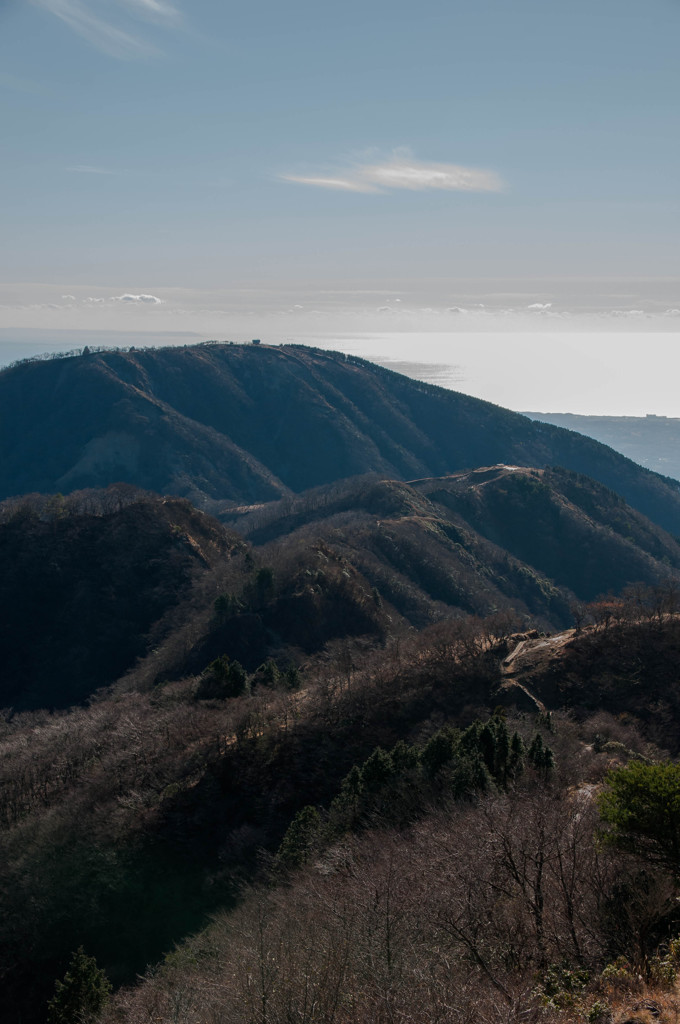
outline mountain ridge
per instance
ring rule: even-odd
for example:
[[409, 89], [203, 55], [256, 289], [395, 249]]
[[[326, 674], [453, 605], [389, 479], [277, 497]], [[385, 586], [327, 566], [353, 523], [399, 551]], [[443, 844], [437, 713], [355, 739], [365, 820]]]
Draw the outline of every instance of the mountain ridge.
[[452, 618], [498, 616], [545, 630], [568, 625], [578, 604], [634, 585], [649, 587], [680, 584], [680, 544], [604, 486], [570, 472], [500, 466], [407, 482], [372, 477], [356, 478], [262, 506], [224, 514], [224, 524], [192, 507], [186, 499], [161, 497], [123, 485], [64, 497], [32, 495], [0, 503], [0, 650], [3, 666], [0, 703], [14, 708], [63, 707], [87, 701], [99, 688], [116, 684], [144, 691], [164, 680], [203, 675], [217, 658], [236, 660], [252, 675], [273, 658], [281, 670], [316, 661], [340, 643], [382, 647], [392, 639]]
[[465, 395], [417, 382], [358, 358], [301, 346], [200, 345], [126, 352], [98, 352], [15, 366], [0, 372], [0, 498], [27, 492], [106, 486], [120, 480], [150, 490], [184, 496], [207, 509], [214, 500], [237, 503], [266, 501], [368, 471], [396, 479], [413, 479], [501, 463], [539, 467], [558, 464], [596, 478], [672, 533], [680, 533], [680, 484], [644, 469], [597, 442]]

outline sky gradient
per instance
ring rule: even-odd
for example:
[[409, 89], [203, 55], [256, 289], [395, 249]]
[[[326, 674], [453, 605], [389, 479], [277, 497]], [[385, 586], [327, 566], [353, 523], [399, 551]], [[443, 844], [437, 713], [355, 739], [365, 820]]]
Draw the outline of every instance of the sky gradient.
[[418, 6], [398, 0], [328, 5], [311, 2], [231, 4], [209, 0], [0, 0], [1, 173], [5, 200], [0, 213], [0, 328], [4, 339], [22, 343], [58, 332], [109, 332], [113, 334], [284, 339], [357, 333], [460, 333], [661, 332], [676, 346], [680, 324], [680, 103], [680, 4], [675, 0], [575, 0], [567, 5], [535, 0], [431, 0]]

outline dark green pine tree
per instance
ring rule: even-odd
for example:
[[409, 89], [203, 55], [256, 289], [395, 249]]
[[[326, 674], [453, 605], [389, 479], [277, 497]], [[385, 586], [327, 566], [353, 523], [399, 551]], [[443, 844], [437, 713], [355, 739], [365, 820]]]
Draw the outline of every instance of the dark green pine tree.
[[343, 781], [338, 796], [332, 801], [330, 812], [331, 829], [339, 834], [347, 828], [352, 828], [358, 819], [361, 809], [364, 788], [362, 772], [360, 766], [354, 765]]
[[260, 671], [265, 685], [270, 686], [275, 686], [279, 680], [280, 674], [277, 664], [270, 658], [261, 666]]
[[283, 681], [286, 688], [290, 690], [295, 690], [300, 686], [302, 679], [300, 671], [295, 665], [290, 665], [284, 674]]
[[510, 745], [509, 766], [509, 773], [511, 777], [516, 779], [523, 772], [526, 753], [526, 747], [520, 735], [515, 731], [513, 734]]
[[414, 746], [410, 746], [402, 740], [399, 740], [392, 749], [390, 753], [395, 772], [399, 774], [405, 773], [413, 770], [417, 768], [420, 762], [420, 757], [418, 748]]
[[298, 812], [285, 833], [277, 854], [277, 861], [282, 867], [290, 869], [299, 867], [306, 862], [317, 847], [322, 823], [320, 815], [314, 806], [308, 804]]
[[487, 769], [492, 776], [495, 774], [496, 760], [496, 739], [491, 722], [487, 722], [482, 728], [479, 733], [478, 742], [479, 749]]
[[363, 791], [363, 777], [361, 768], [355, 764], [342, 782], [341, 793], [350, 801], [355, 802], [359, 800]]
[[495, 740], [495, 758], [494, 773], [498, 784], [506, 788], [510, 774], [510, 740], [506, 724], [502, 718], [496, 719]]
[[532, 767], [546, 778], [551, 774], [555, 767], [555, 760], [554, 753], [551, 748], [545, 745], [540, 734], [536, 733], [527, 753], [527, 760]]
[[95, 958], [87, 955], [81, 945], [73, 955], [63, 980], [55, 982], [55, 994], [48, 1004], [48, 1024], [85, 1024], [94, 1019], [108, 1002], [112, 986], [103, 970], [98, 967]]
[[443, 729], [433, 735], [425, 746], [421, 756], [422, 763], [428, 775], [433, 779], [442, 767], [453, 760], [456, 750], [458, 737], [451, 729]]
[[542, 738], [540, 734], [536, 733], [529, 748], [527, 756], [529, 762], [534, 768], [538, 768], [542, 766], [544, 747]]
[[208, 667], [208, 674], [199, 686], [198, 697], [218, 698], [224, 699], [238, 696], [248, 692], [248, 674], [238, 660], [231, 661], [225, 653], [213, 661]]
[[377, 791], [384, 785], [391, 780], [394, 774], [394, 767], [390, 753], [377, 746], [362, 767], [362, 775], [364, 786], [367, 790]]

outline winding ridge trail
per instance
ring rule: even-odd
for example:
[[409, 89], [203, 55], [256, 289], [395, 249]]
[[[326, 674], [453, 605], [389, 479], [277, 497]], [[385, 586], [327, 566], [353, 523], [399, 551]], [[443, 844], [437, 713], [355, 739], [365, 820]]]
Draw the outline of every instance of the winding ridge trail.
[[523, 669], [516, 663], [522, 661], [528, 657], [539, 658], [549, 657], [569, 643], [575, 634], [575, 629], [569, 629], [553, 636], [547, 637], [523, 637], [501, 663], [500, 670], [504, 680], [501, 686], [501, 690], [519, 689], [533, 702], [539, 711], [545, 713], [547, 709], [544, 703], [531, 692], [516, 676]]

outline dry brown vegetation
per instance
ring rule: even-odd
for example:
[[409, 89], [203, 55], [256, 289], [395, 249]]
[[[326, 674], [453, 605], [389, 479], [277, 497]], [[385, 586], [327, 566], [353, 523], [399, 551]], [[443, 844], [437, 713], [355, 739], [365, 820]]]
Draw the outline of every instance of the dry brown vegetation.
[[[135, 607], [137, 645], [114, 683], [74, 670], [82, 706], [56, 711], [6, 711], [0, 720], [0, 1016], [11, 1024], [43, 1024], [47, 998], [79, 945], [96, 956], [118, 991], [103, 1020], [111, 1023], [242, 1024], [573, 1020], [604, 1021], [656, 993], [660, 1019], [672, 1020], [670, 941], [680, 928], [673, 877], [602, 842], [594, 800], [608, 769], [636, 757], [649, 762], [678, 751], [680, 623], [677, 613], [677, 543], [628, 511], [614, 495], [571, 473], [496, 469], [404, 485], [371, 477], [250, 514], [254, 548], [181, 500], [158, 498], [126, 488], [10, 501], [0, 509], [6, 547], [23, 536], [14, 570], [17, 618], [26, 635], [50, 639], [54, 672], [62, 655], [60, 623], [77, 620], [110, 672], [119, 627]], [[573, 591], [549, 577], [568, 544], [598, 553]], [[594, 591], [593, 579], [614, 580], [638, 567], [646, 585], [584, 605], [575, 600]], [[51, 633], [22, 616], [19, 585], [42, 594], [56, 615]], [[283, 857], [286, 839], [303, 815], [319, 828], [296, 860]], [[564, 620], [571, 601], [578, 627], [555, 642], [538, 632]], [[438, 762], [432, 751], [462, 742], [478, 743], [452, 765]], [[502, 769], [493, 747], [508, 716]], [[666, 971], [666, 994], [651, 988]], [[601, 974], [622, 956], [629, 966]], [[513, 769], [507, 744], [517, 735]], [[232, 667], [239, 687], [225, 686]]]
[[[219, 907], [234, 900], [242, 884], [261, 870], [258, 849], [274, 851], [292, 818], [306, 804], [328, 807], [346, 773], [379, 746], [389, 749], [399, 740], [423, 744], [446, 723], [466, 725], [496, 701], [501, 661], [517, 644], [509, 622], [464, 620], [443, 623], [383, 648], [337, 642], [319, 659], [308, 663], [300, 691], [260, 689], [239, 699], [196, 701], [196, 677], [155, 687], [146, 693], [124, 690], [67, 713], [34, 712], [7, 718], [2, 727], [2, 850], [4, 1015], [14, 1022], [17, 1009], [38, 1021], [54, 977], [63, 973], [67, 956], [83, 942], [119, 985], [153, 962]], [[424, 1021], [470, 1019], [475, 1006], [492, 1019], [529, 1019], [540, 1011], [535, 979], [554, 962], [585, 964], [591, 972], [620, 953], [647, 957], [666, 933], [659, 924], [669, 894], [663, 880], [646, 883], [644, 908], [628, 900], [625, 922], [603, 925], [602, 911], [617, 885], [637, 870], [593, 842], [593, 807], [580, 787], [598, 785], [608, 765], [630, 756], [659, 757], [635, 724], [602, 714], [579, 726], [562, 721], [548, 738], [557, 755], [560, 777], [548, 786], [525, 784], [506, 794], [494, 791], [473, 805], [450, 803], [445, 786], [409, 797], [406, 832], [367, 819], [368, 835], [337, 840], [288, 886], [261, 888], [193, 944], [183, 947], [140, 990], [126, 990], [112, 1009], [119, 1020], [218, 1021], [298, 1020], [306, 998], [311, 1020], [401, 1020], [407, 1012]], [[248, 1009], [247, 998], [262, 1005], [262, 951], [268, 970], [275, 970], [266, 1018]], [[386, 968], [384, 899], [394, 906], [394, 968]], [[516, 720], [530, 739], [531, 716]], [[590, 627], [583, 636], [604, 637], [603, 629]], [[39, 973], [45, 985], [27, 985]]]
[[597, 842], [598, 816], [589, 792], [531, 781], [506, 795], [493, 794], [475, 804], [441, 806], [408, 830], [396, 832], [376, 826], [368, 835], [334, 844], [285, 887], [253, 889], [236, 911], [220, 916], [198, 937], [178, 948], [138, 987], [119, 992], [103, 1021], [136, 1024], [151, 1020], [177, 1024], [287, 1024], [291, 1021], [326, 1022], [412, 1021], [419, 1022], [581, 1020], [613, 994], [621, 1005], [646, 991], [643, 979], [630, 974], [624, 983], [600, 977], [603, 966], [617, 956], [639, 957], [635, 939], [670, 904], [673, 886], [662, 876], [648, 877], [646, 899], [636, 899], [640, 868]]

